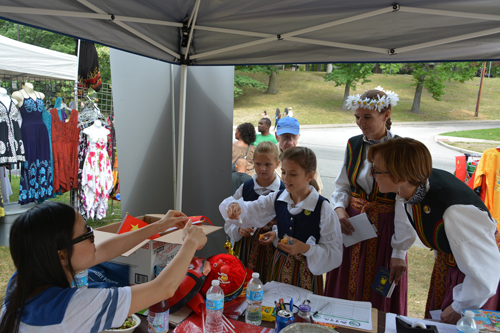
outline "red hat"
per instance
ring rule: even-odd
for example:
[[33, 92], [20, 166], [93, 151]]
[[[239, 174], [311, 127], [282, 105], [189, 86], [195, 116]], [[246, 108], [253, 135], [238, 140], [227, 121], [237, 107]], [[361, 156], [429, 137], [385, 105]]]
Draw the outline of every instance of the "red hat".
[[200, 291], [204, 296], [211, 285], [212, 280], [219, 280], [221, 288], [223, 289], [225, 296], [224, 302], [228, 302], [240, 295], [244, 285], [246, 277], [246, 271], [241, 261], [232, 255], [226, 254], [218, 254], [207, 259], [211, 265], [211, 270], [206, 279]]

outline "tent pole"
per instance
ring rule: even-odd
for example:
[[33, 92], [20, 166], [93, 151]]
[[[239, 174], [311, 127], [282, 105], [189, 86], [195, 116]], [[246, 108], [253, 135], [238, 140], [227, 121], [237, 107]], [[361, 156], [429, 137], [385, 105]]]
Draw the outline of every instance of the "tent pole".
[[78, 111], [78, 80], [79, 70], [79, 66], [80, 44], [81, 40], [79, 39], [78, 38], [77, 47], [77, 60], [76, 73], [76, 77], [74, 85], [74, 104], [75, 104], [74, 108]]
[[180, 86], [179, 115], [179, 121], [178, 148], [177, 155], [178, 153], [177, 164], [177, 187], [175, 205], [175, 210], [182, 211], [183, 170], [184, 150], [184, 133], [186, 102], [186, 92], [187, 70], [187, 65], [183, 64], [181, 67], [181, 82]]
[[172, 135], [173, 157], [173, 183], [174, 203], [174, 207], [176, 207], [176, 201], [177, 203], [176, 194], [176, 188], [177, 184], [176, 179], [176, 146], [175, 123], [175, 100], [174, 91], [175, 93], [174, 84], [174, 69], [173, 64], [170, 64], [171, 78], [171, 88], [172, 110]]

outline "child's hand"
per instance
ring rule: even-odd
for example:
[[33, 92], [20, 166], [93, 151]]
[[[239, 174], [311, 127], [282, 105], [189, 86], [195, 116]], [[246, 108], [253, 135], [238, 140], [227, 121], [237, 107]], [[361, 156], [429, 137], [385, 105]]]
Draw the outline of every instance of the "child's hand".
[[276, 233], [274, 231], [271, 231], [264, 233], [259, 236], [259, 243], [263, 245], [267, 245], [271, 244], [276, 237]]
[[241, 213], [241, 208], [238, 203], [233, 203], [228, 207], [227, 212], [227, 214], [229, 219], [233, 219], [238, 220]]
[[278, 241], [278, 248], [285, 252], [293, 255], [296, 254], [301, 254], [305, 253], [310, 249], [310, 245], [304, 243], [296, 239], [289, 236], [287, 237], [293, 239], [294, 242], [293, 245], [285, 244], [280, 241], [279, 243]]
[[239, 228], [238, 231], [241, 236], [246, 237], [250, 237], [254, 231], [254, 229], [252, 228]]

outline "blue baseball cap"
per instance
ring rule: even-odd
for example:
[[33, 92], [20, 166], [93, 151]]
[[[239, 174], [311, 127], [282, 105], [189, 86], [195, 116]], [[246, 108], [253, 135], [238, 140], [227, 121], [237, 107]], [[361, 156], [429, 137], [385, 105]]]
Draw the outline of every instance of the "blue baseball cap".
[[287, 117], [283, 118], [278, 121], [277, 132], [276, 132], [278, 136], [289, 133], [289, 134], [298, 135], [299, 133], [300, 127], [299, 123], [297, 119], [293, 117]]

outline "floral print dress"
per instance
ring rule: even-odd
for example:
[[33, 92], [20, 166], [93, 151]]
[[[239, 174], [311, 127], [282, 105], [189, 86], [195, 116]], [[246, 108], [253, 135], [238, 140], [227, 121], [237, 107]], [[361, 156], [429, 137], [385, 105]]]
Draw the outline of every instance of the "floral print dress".
[[111, 190], [113, 187], [113, 180], [111, 164], [107, 151], [107, 142], [106, 138], [93, 138], [90, 134], [88, 137], [88, 148], [82, 170], [82, 178], [83, 200], [87, 218], [100, 219], [105, 217]]

